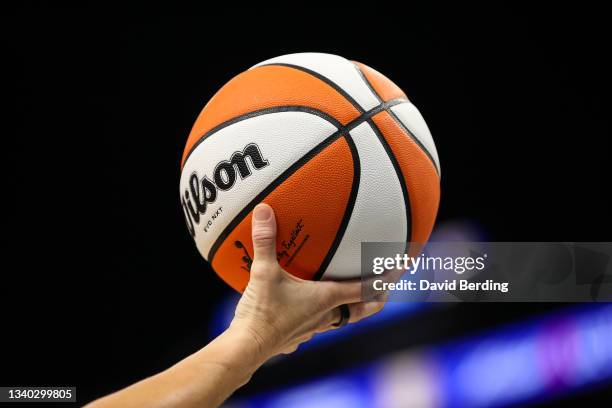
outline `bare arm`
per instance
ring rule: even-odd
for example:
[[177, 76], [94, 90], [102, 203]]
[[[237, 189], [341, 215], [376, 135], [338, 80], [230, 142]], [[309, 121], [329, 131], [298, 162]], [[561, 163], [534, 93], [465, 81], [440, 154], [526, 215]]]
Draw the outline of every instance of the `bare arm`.
[[168, 369], [162, 372], [94, 402], [89, 406], [97, 407], [214, 407], [219, 405], [238, 388], [249, 380], [254, 371], [265, 361], [256, 344], [239, 330], [228, 329], [204, 348]]
[[121, 407], [217, 407], [238, 388], [248, 382], [252, 375], [266, 360], [275, 355], [294, 351], [301, 343], [310, 339], [314, 334], [333, 329], [340, 318], [339, 305], [349, 304], [350, 322], [355, 322], [382, 309], [383, 302], [361, 302], [361, 287], [359, 282], [315, 282], [298, 279], [281, 269], [276, 259], [276, 224], [272, 209], [266, 205], [259, 205], [254, 211], [252, 232], [254, 248], [254, 259], [249, 283], [236, 309], [235, 316], [229, 328], [204, 348], [162, 372], [90, 404], [90, 408]]

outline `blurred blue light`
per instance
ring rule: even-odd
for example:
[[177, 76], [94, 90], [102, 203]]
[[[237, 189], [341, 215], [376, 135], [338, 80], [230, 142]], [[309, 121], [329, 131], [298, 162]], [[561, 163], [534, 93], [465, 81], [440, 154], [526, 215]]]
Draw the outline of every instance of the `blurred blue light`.
[[612, 380], [612, 304], [591, 304], [572, 308], [538, 319], [511, 325], [460, 341], [456, 341], [415, 352], [404, 352], [383, 360], [310, 383], [233, 402], [230, 406], [256, 408], [295, 406], [302, 408], [311, 407], [387, 407], [392, 408], [416, 406], [421, 407], [493, 407], [534, 401], [573, 391], [585, 386]]

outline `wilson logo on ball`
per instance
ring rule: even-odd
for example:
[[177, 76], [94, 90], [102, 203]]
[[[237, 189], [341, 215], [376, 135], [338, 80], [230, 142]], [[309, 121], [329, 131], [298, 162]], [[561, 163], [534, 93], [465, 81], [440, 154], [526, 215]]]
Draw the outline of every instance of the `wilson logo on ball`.
[[250, 143], [244, 147], [243, 151], [237, 151], [232, 154], [229, 160], [225, 160], [216, 164], [211, 181], [206, 174], [201, 179], [195, 171], [189, 178], [189, 186], [185, 189], [181, 202], [185, 217], [188, 229], [191, 235], [195, 237], [195, 225], [200, 223], [201, 216], [206, 213], [208, 204], [214, 203], [217, 198], [218, 190], [225, 191], [230, 190], [235, 184], [237, 175], [242, 179], [246, 179], [252, 174], [251, 167], [246, 157], [250, 157], [250, 162], [255, 170], [259, 170], [269, 165], [269, 161], [264, 158], [258, 146], [254, 143]]

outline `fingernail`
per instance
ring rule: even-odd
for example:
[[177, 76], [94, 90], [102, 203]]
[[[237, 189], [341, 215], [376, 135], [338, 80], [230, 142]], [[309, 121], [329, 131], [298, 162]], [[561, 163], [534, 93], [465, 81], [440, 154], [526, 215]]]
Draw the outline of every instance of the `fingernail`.
[[272, 211], [270, 207], [266, 205], [261, 205], [256, 206], [254, 210], [253, 216], [256, 221], [265, 221], [269, 219], [272, 215]]

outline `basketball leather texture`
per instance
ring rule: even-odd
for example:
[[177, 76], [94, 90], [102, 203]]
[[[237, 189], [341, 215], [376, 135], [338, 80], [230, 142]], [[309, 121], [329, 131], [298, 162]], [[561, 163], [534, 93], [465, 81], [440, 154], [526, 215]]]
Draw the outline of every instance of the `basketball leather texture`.
[[394, 83], [370, 67], [335, 55], [318, 53], [301, 53], [282, 56], [262, 62], [233, 78], [216, 93], [200, 113], [188, 138], [183, 156], [180, 184], [181, 203], [188, 228], [202, 256], [210, 262], [219, 276], [241, 293], [248, 282], [253, 253], [250, 234], [252, 211], [261, 202], [269, 203], [275, 211], [278, 225], [277, 258], [284, 269], [300, 278], [341, 280], [360, 277], [360, 242], [426, 242], [434, 225], [440, 197], [440, 165], [435, 145], [427, 125], [417, 109]]

